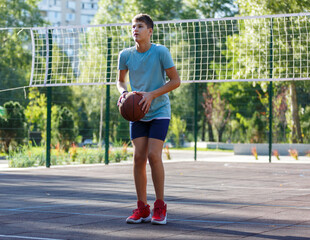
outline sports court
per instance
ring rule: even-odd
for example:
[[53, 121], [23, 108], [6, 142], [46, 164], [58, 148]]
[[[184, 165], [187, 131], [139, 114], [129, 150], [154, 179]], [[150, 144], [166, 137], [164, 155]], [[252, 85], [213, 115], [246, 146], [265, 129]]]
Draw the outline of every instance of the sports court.
[[[1, 193], [0, 224], [0, 239], [38, 239], [42, 240], [53, 239], [57, 240], [70, 239], [230, 239], [309, 239], [310, 233], [310, 165], [303, 163], [270, 163], [254, 161], [243, 162], [205, 161], [165, 161], [166, 177], [166, 197], [168, 208], [168, 224], [162, 226], [147, 224], [126, 224], [125, 220], [135, 206], [136, 197], [132, 177], [132, 163], [101, 165], [73, 166], [16, 170], [2, 169], [0, 187]], [[154, 201], [154, 193], [151, 182], [150, 170], [148, 166], [148, 182], [149, 202], [151, 208]]]

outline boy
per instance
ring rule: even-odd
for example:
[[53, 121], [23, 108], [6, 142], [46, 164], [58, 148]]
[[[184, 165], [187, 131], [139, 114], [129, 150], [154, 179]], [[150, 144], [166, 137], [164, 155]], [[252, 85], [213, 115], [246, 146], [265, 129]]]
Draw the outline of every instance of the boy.
[[[150, 40], [153, 32], [153, 22], [150, 16], [146, 14], [139, 14], [132, 19], [132, 36], [135, 42], [135, 46], [124, 50], [120, 52], [118, 65], [119, 71], [119, 77], [117, 83], [118, 90], [121, 94], [119, 101], [120, 102], [125, 98], [128, 92], [125, 77], [128, 71], [132, 90], [143, 96], [139, 104], [142, 105], [142, 109], [146, 114], [144, 118], [136, 122], [130, 122], [130, 136], [132, 141], [134, 152], [133, 156], [134, 160], [133, 168], [134, 178], [137, 196], [137, 202], [138, 208], [133, 211], [133, 214], [126, 219], [126, 223], [131, 223], [152, 222], [152, 224], [166, 224], [167, 220], [167, 207], [164, 201], [164, 168], [162, 160], [162, 150], [168, 129], [171, 113], [169, 98], [167, 93], [180, 86], [180, 79], [168, 49], [162, 45], [152, 44]], [[147, 158], [151, 168], [152, 178], [156, 196], [156, 200], [154, 204], [153, 214], [151, 216], [150, 207], [147, 203], [147, 181], [146, 170]], [[165, 77], [166, 73], [170, 81], [166, 82]]]

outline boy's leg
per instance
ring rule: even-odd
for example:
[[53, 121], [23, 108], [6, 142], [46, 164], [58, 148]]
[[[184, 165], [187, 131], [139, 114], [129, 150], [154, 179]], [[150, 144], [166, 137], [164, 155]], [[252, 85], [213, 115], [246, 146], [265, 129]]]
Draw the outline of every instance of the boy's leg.
[[134, 153], [134, 161], [133, 168], [134, 178], [137, 196], [138, 201], [143, 201], [146, 205], [147, 203], [147, 179], [146, 170], [147, 158], [148, 142], [148, 138], [146, 137], [140, 137], [132, 140]]
[[137, 206], [138, 208], [133, 211], [133, 214], [126, 219], [126, 223], [132, 223], [151, 222], [151, 216], [150, 207], [147, 203], [147, 194], [146, 190], [147, 182], [146, 170], [147, 156], [147, 146], [148, 142], [146, 137], [139, 137], [132, 140], [134, 151], [134, 161], [133, 168], [134, 178], [137, 196], [138, 201], [137, 202]]
[[156, 196], [156, 200], [154, 204], [153, 215], [151, 220], [152, 224], [166, 224], [167, 222], [167, 206], [164, 201], [164, 180], [165, 176], [164, 172], [164, 168], [162, 160], [162, 153], [163, 143], [165, 143], [161, 140], [150, 138], [149, 141], [149, 150], [148, 154], [149, 162], [151, 167], [153, 183], [154, 185]]
[[149, 138], [148, 141], [148, 156], [149, 162], [151, 169], [153, 184], [155, 189], [156, 199], [164, 200], [164, 179], [165, 177], [164, 168], [162, 160], [162, 152], [164, 141], [157, 139], [153, 138]]

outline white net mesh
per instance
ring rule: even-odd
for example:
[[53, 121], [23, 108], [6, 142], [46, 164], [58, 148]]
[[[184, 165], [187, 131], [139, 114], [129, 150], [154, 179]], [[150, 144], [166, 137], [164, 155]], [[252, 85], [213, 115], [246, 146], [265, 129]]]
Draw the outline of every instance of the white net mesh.
[[[162, 44], [169, 48], [178, 71], [183, 82], [265, 81], [296, 80], [309, 80], [310, 66], [309, 50], [310, 46], [310, 13], [300, 14], [280, 15], [256, 17], [247, 17], [216, 19], [170, 21], [155, 23], [152, 42]], [[33, 62], [30, 86], [84, 85], [107, 84], [114, 84], [117, 78], [117, 62], [119, 52], [123, 49], [134, 45], [131, 35], [131, 24], [112, 24], [112, 25], [32, 28]]]

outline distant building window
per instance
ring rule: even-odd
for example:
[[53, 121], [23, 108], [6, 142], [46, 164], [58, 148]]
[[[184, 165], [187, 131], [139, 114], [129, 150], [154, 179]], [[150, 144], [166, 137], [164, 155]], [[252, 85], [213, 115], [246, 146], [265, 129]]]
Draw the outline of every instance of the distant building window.
[[98, 9], [98, 4], [96, 3], [84, 3], [86, 2], [82, 3], [81, 8], [87, 10], [91, 10], [96, 9], [94, 10]]
[[73, 13], [67, 13], [66, 16], [66, 21], [74, 21], [75, 19], [75, 14]]
[[90, 24], [93, 18], [93, 16], [91, 15], [81, 15], [81, 23], [82, 25], [86, 24]]
[[48, 1], [49, 2], [49, 6], [61, 6], [61, 0], [45, 0], [43, 1], [44, 3]]
[[48, 20], [53, 23], [55, 23], [61, 20], [61, 16], [60, 12], [53, 11], [49, 11], [47, 15], [48, 16]]
[[84, 7], [85, 10], [86, 8], [86, 10], [91, 8], [91, 4], [89, 3], [83, 3]]
[[70, 10], [71, 9], [75, 10], [76, 8], [76, 2], [74, 1], [67, 1], [67, 6]]

